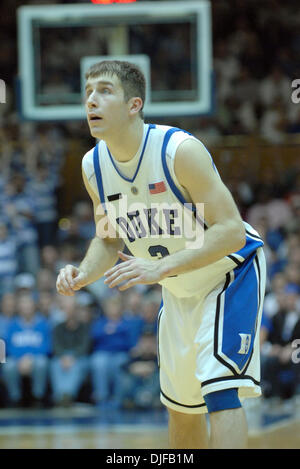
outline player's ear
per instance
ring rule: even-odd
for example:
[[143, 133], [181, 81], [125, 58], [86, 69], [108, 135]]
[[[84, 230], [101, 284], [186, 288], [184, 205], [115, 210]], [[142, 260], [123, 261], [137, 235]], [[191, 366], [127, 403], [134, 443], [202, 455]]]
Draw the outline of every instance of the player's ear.
[[139, 113], [143, 106], [143, 102], [141, 98], [139, 97], [134, 97], [130, 99], [128, 103], [129, 105], [129, 112], [132, 116]]

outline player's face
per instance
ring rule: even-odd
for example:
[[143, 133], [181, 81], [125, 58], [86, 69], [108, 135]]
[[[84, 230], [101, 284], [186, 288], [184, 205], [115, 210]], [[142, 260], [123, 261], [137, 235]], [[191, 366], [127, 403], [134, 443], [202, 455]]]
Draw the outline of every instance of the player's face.
[[118, 78], [114, 75], [100, 75], [100, 76], [88, 79], [86, 85], [86, 98], [85, 105], [90, 132], [93, 137], [103, 139], [114, 136], [120, 128], [124, 127], [128, 118], [128, 105], [124, 99], [124, 92]]

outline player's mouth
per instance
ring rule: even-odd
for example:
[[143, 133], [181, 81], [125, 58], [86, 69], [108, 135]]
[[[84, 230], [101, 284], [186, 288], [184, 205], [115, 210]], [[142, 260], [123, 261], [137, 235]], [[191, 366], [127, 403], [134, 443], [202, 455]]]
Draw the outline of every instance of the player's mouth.
[[89, 114], [88, 116], [89, 122], [100, 122], [102, 119], [103, 118], [95, 114]]

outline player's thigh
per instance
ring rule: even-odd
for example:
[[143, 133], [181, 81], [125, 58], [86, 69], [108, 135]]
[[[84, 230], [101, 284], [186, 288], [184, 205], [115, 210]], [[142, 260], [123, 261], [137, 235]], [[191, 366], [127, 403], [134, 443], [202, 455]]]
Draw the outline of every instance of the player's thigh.
[[[192, 414], [197, 414], [205, 412], [205, 404], [201, 392], [201, 384], [196, 375], [197, 353], [197, 346], [194, 342], [195, 332], [193, 327], [199, 328], [199, 323], [201, 323], [201, 305], [197, 299], [179, 299], [167, 293], [164, 296], [164, 305], [158, 321], [158, 358], [160, 374], [161, 400], [165, 406], [181, 413]], [[194, 316], [197, 316], [197, 325], [194, 324]]]

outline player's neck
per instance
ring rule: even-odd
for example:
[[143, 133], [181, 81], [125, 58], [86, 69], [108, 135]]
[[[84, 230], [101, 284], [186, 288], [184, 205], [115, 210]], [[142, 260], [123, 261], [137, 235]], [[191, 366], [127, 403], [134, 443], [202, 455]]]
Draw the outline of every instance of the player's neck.
[[138, 119], [127, 128], [123, 131], [119, 132], [116, 139], [109, 139], [105, 141], [113, 158], [120, 162], [126, 162], [131, 160], [136, 154], [140, 146], [141, 142], [143, 138], [144, 126], [144, 121]]

